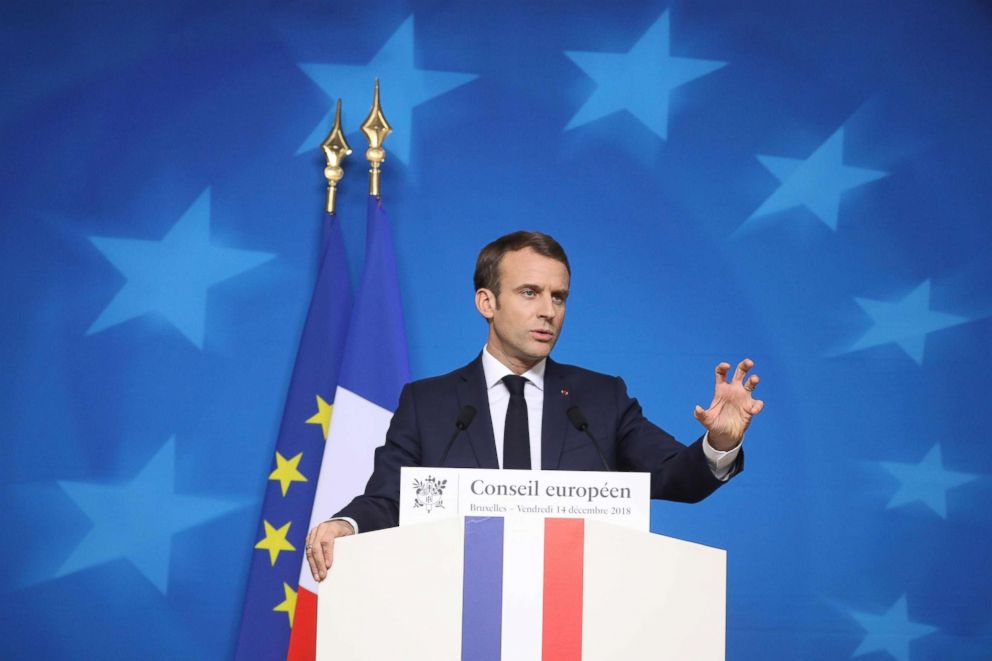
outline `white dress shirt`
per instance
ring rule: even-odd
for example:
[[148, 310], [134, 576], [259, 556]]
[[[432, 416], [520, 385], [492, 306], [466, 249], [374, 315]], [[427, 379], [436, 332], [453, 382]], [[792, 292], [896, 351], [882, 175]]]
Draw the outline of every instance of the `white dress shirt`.
[[[499, 468], [503, 468], [503, 452], [506, 415], [511, 394], [502, 380], [505, 376], [515, 374], [512, 370], [497, 360], [489, 351], [487, 345], [482, 352], [482, 361]], [[544, 392], [544, 377], [546, 360], [542, 360], [532, 368], [521, 375], [527, 380], [524, 387], [524, 397], [526, 401], [530, 447], [531, 469], [541, 470], [541, 444]]]

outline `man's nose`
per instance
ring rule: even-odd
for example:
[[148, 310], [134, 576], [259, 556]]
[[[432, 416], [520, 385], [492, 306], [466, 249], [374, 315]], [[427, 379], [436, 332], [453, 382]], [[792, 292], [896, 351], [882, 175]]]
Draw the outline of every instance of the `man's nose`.
[[555, 317], [557, 310], [553, 302], [551, 294], [544, 294], [541, 298], [541, 304], [539, 314], [542, 318], [552, 319]]

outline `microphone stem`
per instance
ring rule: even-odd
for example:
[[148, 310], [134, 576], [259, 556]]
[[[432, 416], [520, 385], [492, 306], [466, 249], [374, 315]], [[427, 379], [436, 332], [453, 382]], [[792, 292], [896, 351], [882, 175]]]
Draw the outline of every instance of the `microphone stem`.
[[452, 447], [454, 442], [463, 429], [462, 427], [457, 427], [454, 433], [451, 437], [439, 462], [439, 467], [443, 467], [450, 450]]
[[599, 455], [605, 471], [609, 472], [612, 471], [598, 442], [591, 432], [589, 430], [587, 424], [583, 429], [583, 430], [592, 442]]

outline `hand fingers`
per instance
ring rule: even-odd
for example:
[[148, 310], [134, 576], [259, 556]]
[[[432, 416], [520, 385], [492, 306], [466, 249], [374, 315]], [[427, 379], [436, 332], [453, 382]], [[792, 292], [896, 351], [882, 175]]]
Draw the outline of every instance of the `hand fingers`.
[[750, 409], [751, 415], [756, 415], [761, 412], [764, 407], [764, 402], [761, 400], [753, 400]]
[[693, 412], [694, 417], [698, 420], [702, 422], [705, 413], [704, 409], [700, 406], [696, 405]]
[[320, 553], [317, 553], [315, 548], [315, 555], [321, 555], [324, 563], [324, 568], [319, 578], [322, 580], [326, 577], [327, 572], [330, 568], [333, 560], [333, 551], [334, 537], [328, 536], [328, 538], [320, 542]]
[[760, 381], [760, 377], [757, 375], [751, 375], [744, 383], [744, 387], [746, 391], [753, 392]]
[[727, 377], [730, 367], [729, 363], [722, 362], [716, 366], [715, 371], [715, 381], [718, 386], [722, 383], [726, 383]]
[[320, 581], [325, 578], [333, 562], [333, 554], [334, 540], [338, 537], [354, 534], [354, 528], [346, 522], [338, 520], [332, 520], [321, 524], [311, 531], [307, 540], [306, 557], [315, 581]]
[[310, 543], [311, 547], [309, 552], [308, 559], [311, 565], [315, 580], [320, 581], [326, 576], [328, 566], [325, 562], [325, 555], [321, 550], [328, 532], [328, 526], [326, 521], [315, 528], [313, 537]]
[[739, 363], [734, 373], [731, 383], [741, 383], [748, 371], [752, 368], [754, 364], [752, 360], [746, 358]]
[[314, 580], [319, 581], [319, 575], [317, 567], [314, 560], [313, 546], [312, 546], [314, 539], [316, 536], [317, 528], [313, 528], [308, 535], [305, 547], [305, 556], [313, 576]]

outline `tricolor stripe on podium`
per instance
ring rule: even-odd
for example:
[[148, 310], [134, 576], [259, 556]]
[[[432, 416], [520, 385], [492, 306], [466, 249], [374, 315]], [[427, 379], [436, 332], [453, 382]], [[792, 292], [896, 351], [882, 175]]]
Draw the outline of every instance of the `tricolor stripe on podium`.
[[[541, 519], [526, 517], [465, 517], [461, 659], [465, 661], [497, 661], [501, 659], [555, 661], [576, 661], [581, 659], [582, 633], [584, 521], [580, 519]], [[527, 539], [540, 541], [544, 543], [526, 543]]]

